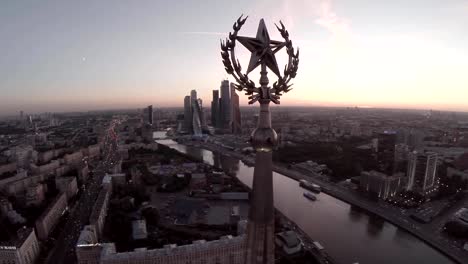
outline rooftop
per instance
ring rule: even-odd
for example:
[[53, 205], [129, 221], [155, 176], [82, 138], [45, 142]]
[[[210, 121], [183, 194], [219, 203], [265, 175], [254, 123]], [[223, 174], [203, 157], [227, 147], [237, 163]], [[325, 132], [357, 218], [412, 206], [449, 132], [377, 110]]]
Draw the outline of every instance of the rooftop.
[[42, 221], [43, 219], [56, 204], [60, 199], [65, 199], [66, 201], [66, 194], [64, 193], [60, 193], [62, 194], [57, 195], [53, 200], [47, 207], [38, 219], [38, 221]]
[[16, 250], [16, 248], [20, 248], [24, 242], [32, 232], [34, 232], [33, 228], [22, 228], [17, 231], [17, 234], [14, 238], [7, 241], [0, 241], [0, 250]]
[[219, 240], [200, 242], [202, 241], [194, 241], [193, 244], [178, 246], [173, 245], [162, 248], [143, 251], [139, 251], [125, 252], [112, 254], [112, 251], [106, 254], [104, 251], [102, 256], [108, 260], [113, 259], [115, 260], [120, 259], [126, 259], [143, 257], [146, 258], [153, 258], [171, 255], [178, 254], [184, 254], [192, 252], [195, 250], [212, 250], [215, 248], [220, 248], [226, 250], [225, 246], [230, 245], [243, 243], [245, 240], [245, 236], [244, 235], [235, 237], [229, 236], [222, 236]]
[[277, 234], [277, 237], [281, 240], [282, 240], [285, 245], [287, 245], [287, 247], [293, 247], [297, 246], [300, 242], [300, 241], [297, 235], [294, 231], [287, 231]]
[[91, 226], [90, 225], [86, 225], [88, 226], [85, 226], [81, 233], [78, 239], [77, 245], [80, 246], [90, 245], [95, 243], [98, 241], [95, 241], [95, 236], [94, 231], [93, 231]]
[[92, 223], [98, 220], [102, 207], [103, 206], [108, 194], [108, 190], [103, 188], [100, 192], [93, 207], [93, 209], [90, 218], [90, 222]]

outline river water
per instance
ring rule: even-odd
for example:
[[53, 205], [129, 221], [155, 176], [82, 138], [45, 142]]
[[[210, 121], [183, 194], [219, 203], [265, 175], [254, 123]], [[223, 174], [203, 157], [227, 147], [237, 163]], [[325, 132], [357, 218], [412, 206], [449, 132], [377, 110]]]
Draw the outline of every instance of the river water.
[[[278, 173], [273, 173], [274, 187], [274, 197], [275, 207], [293, 221], [314, 240], [320, 242], [331, 256], [341, 264], [351, 264], [357, 262], [361, 264], [442, 264], [455, 263], [447, 257], [410, 234], [379, 217], [372, 216], [348, 204], [321, 192], [315, 202], [306, 199], [303, 195], [304, 189], [298, 186], [298, 182]], [[253, 167], [248, 166], [241, 161], [231, 157], [199, 148], [182, 145], [170, 140], [157, 140], [158, 143], [166, 145], [181, 152], [204, 160], [205, 162], [236, 174], [241, 181], [250, 186], [252, 185]]]

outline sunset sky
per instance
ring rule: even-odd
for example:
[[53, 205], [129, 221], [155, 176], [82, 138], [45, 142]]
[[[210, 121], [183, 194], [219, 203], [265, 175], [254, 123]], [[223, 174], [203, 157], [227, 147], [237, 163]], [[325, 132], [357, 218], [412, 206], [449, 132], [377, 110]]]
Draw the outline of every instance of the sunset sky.
[[[195, 88], [207, 107], [211, 101], [211, 91], [218, 88], [222, 79], [227, 77], [220, 58], [219, 40], [226, 37], [237, 17], [242, 13], [250, 16], [239, 34], [254, 37], [260, 18], [265, 18], [272, 39], [281, 39], [273, 23], [282, 20], [288, 29], [294, 44], [301, 49], [299, 71], [292, 91], [281, 98], [283, 105], [396, 107], [468, 111], [468, 0], [416, 0], [406, 1], [344, 0], [234, 0], [119, 1], [115, 0], [75, 1], [28, 1], [0, 1], [0, 115], [17, 113], [21, 110], [28, 112], [85, 110], [136, 107], [152, 104], [156, 106], [183, 106], [183, 97]], [[239, 47], [242, 63], [247, 68], [249, 53]], [[285, 53], [283, 49], [279, 54], [280, 69], [283, 69]], [[258, 82], [258, 74], [255, 70], [248, 76]], [[246, 97], [241, 95], [242, 103], [246, 104]]]

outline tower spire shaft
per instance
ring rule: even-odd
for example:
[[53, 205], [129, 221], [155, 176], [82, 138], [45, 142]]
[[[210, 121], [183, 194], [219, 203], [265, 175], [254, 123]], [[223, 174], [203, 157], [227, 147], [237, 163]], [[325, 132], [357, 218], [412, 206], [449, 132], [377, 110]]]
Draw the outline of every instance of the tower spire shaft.
[[268, 78], [265, 64], [262, 64], [260, 81], [262, 92], [262, 98], [259, 100], [260, 104], [260, 112], [257, 127], [253, 132], [251, 136], [251, 143], [256, 152], [255, 165], [254, 172], [247, 233], [247, 249], [245, 263], [250, 264], [261, 264], [274, 263], [274, 206], [273, 202], [272, 155], [272, 150], [277, 146], [277, 137], [276, 133], [271, 126], [271, 115], [269, 107], [270, 100], [267, 98], [268, 94]]

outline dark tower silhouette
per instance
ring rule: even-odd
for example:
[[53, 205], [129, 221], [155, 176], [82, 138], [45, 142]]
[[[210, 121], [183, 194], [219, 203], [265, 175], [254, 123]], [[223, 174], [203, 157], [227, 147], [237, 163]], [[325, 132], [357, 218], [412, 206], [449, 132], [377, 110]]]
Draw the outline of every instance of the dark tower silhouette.
[[[241, 18], [233, 25], [234, 33], [229, 33], [229, 38], [221, 44], [221, 54], [226, 71], [236, 79], [237, 83], [232, 86], [236, 89], [245, 91], [249, 98], [249, 104], [260, 102], [260, 110], [257, 128], [252, 132], [250, 140], [256, 154], [247, 230], [246, 252], [244, 264], [275, 264], [274, 245], [274, 205], [273, 200], [272, 153], [278, 144], [278, 137], [271, 125], [271, 115], [269, 107], [270, 101], [278, 104], [281, 94], [290, 90], [289, 81], [296, 76], [299, 59], [299, 54], [295, 52], [289, 39], [289, 34], [282, 23], [277, 27], [285, 42], [271, 40], [263, 19], [260, 20], [256, 38], [238, 36], [238, 32], [246, 20]], [[235, 41], [241, 44], [251, 52], [251, 58], [245, 75], [243, 74], [234, 53]], [[284, 71], [284, 76], [281, 76], [274, 54], [284, 47], [286, 47], [289, 59]], [[259, 85], [261, 86], [256, 88], [255, 83], [245, 76], [259, 66], [261, 66]], [[269, 82], [267, 68], [278, 77], [278, 81], [274, 83], [273, 87], [268, 86]], [[223, 90], [221, 90], [221, 98], [223, 98]]]

